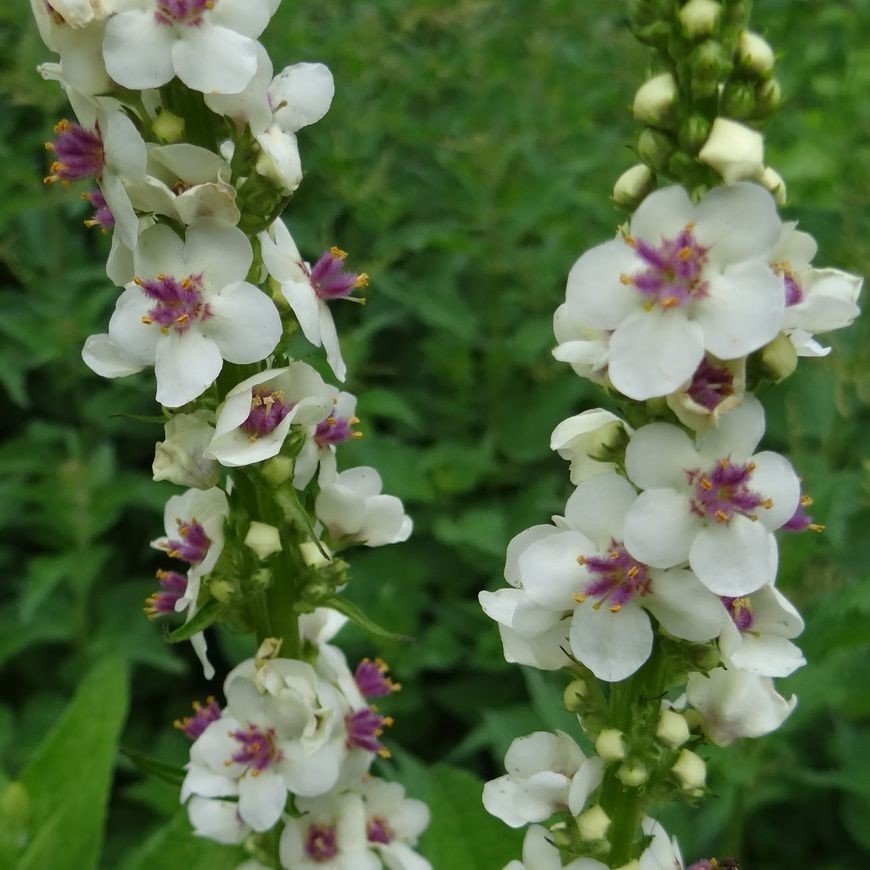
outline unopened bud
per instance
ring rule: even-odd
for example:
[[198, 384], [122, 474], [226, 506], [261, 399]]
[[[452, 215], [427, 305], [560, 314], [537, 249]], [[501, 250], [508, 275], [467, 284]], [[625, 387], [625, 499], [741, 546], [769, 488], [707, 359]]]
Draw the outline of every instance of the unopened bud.
[[703, 790], [706, 780], [706, 765], [702, 758], [690, 750], [683, 749], [677, 759], [671, 770], [678, 780], [683, 790], [693, 793], [698, 793]]
[[288, 457], [282, 456], [276, 456], [265, 463], [262, 467], [262, 472], [267, 481], [276, 487], [288, 481], [293, 476], [294, 470], [294, 461]]
[[695, 38], [712, 35], [717, 29], [722, 11], [720, 3], [713, 0], [691, 0], [679, 11], [679, 19], [685, 35], [691, 38]]
[[615, 729], [604, 729], [599, 735], [595, 743], [595, 747], [598, 754], [605, 762], [619, 761], [625, 758], [627, 753], [622, 731]]
[[760, 183], [773, 195], [776, 202], [780, 206], [785, 205], [787, 198], [787, 190], [785, 181], [777, 171], [770, 167], [765, 167], [759, 178]]
[[690, 737], [690, 730], [685, 717], [676, 711], [666, 709], [662, 711], [656, 733], [656, 738], [674, 750], [684, 744]]
[[266, 637], [261, 643], [255, 655], [255, 665], [258, 669], [273, 659], [278, 657], [283, 643], [283, 639], [274, 637]]
[[167, 110], [163, 109], [157, 115], [152, 124], [152, 130], [158, 141], [169, 144], [178, 142], [183, 138], [185, 131], [185, 119]]
[[717, 118], [714, 122], [709, 138], [697, 156], [700, 161], [710, 166], [722, 177], [726, 184], [731, 184], [741, 180], [757, 178], [763, 170], [764, 144], [763, 136], [760, 132], [737, 122], [723, 118]]
[[680, 127], [679, 135], [679, 139], [681, 146], [694, 154], [702, 147], [709, 137], [711, 127], [709, 122], [704, 116], [696, 114], [690, 116], [684, 120]]
[[633, 209], [652, 191], [655, 182], [653, 174], [646, 164], [640, 163], [630, 168], [621, 175], [614, 186], [613, 199], [617, 204], [626, 208]]
[[578, 816], [576, 821], [581, 840], [588, 842], [600, 841], [604, 839], [610, 825], [610, 819], [606, 813], [600, 805], [595, 805]]
[[757, 98], [758, 112], [767, 116], [779, 107], [781, 100], [781, 88], [778, 81], [773, 77], [763, 83], [757, 90]]
[[638, 761], [628, 761], [623, 763], [617, 772], [618, 779], [627, 787], [638, 787], [643, 784], [648, 780], [648, 771], [645, 765]]
[[655, 170], [662, 170], [666, 168], [669, 159], [676, 149], [676, 144], [671, 137], [664, 132], [648, 127], [640, 133], [637, 144], [637, 152], [642, 161]]
[[725, 116], [736, 119], [750, 118], [756, 114], [758, 108], [757, 89], [754, 83], [746, 81], [735, 81], [728, 84], [723, 91], [720, 101], [720, 110]]
[[559, 822], [549, 828], [549, 838], [556, 847], [567, 848], [572, 845], [574, 838], [566, 822]]
[[254, 521], [250, 523], [249, 529], [244, 541], [245, 545], [255, 552], [259, 559], [263, 560], [276, 553], [281, 551], [282, 547], [279, 530], [274, 526]]
[[585, 680], [579, 679], [575, 679], [565, 689], [563, 695], [563, 701], [566, 708], [569, 712], [578, 713], [585, 708], [584, 699], [587, 693], [588, 687]]
[[761, 350], [761, 364], [768, 377], [775, 382], [779, 382], [790, 376], [796, 369], [798, 360], [796, 351], [790, 339], [785, 334], [781, 333]]
[[693, 94], [699, 97], [706, 97], [714, 95], [718, 89], [719, 83], [727, 77], [733, 69], [733, 65], [730, 55], [720, 43], [715, 40], [708, 39], [693, 50], [689, 56], [689, 64], [691, 72], [691, 83]]
[[737, 53], [739, 64], [742, 68], [749, 70], [763, 78], [769, 77], [772, 73], [775, 61], [773, 50], [764, 38], [757, 34], [745, 30], [741, 35]]
[[309, 567], [319, 568], [324, 566], [330, 564], [329, 551], [322, 542], [319, 545], [312, 541], [306, 541], [299, 544], [299, 549], [305, 564]]
[[677, 96], [677, 85], [671, 73], [664, 73], [650, 79], [643, 84], [636, 93], [633, 105], [633, 115], [638, 120], [656, 126], [667, 126], [673, 120], [673, 110]]
[[225, 604], [230, 602], [236, 590], [233, 584], [229, 581], [224, 579], [223, 580], [211, 579], [208, 584], [208, 590], [210, 595], [220, 603]]

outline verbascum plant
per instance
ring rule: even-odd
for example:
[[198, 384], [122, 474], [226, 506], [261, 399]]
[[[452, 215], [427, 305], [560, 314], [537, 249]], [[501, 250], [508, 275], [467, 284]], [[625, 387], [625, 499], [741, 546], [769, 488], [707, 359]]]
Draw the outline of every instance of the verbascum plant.
[[154, 458], [154, 477], [185, 488], [166, 502], [164, 533], [151, 543], [167, 560], [145, 609], [150, 618], [185, 620], [167, 635], [170, 642], [190, 641], [209, 680], [215, 676], [207, 654], [207, 633], [217, 622], [257, 638], [258, 654], [232, 668], [218, 692], [176, 723], [192, 741], [180, 794], [196, 834], [227, 844], [245, 844], [253, 868], [428, 868], [413, 846], [428, 823], [428, 809], [397, 785], [368, 775], [374, 757], [389, 754], [381, 738], [391, 719], [370, 703], [399, 689], [382, 661], [365, 659], [352, 669], [332, 639], [348, 617], [370, 630], [382, 631], [340, 594], [350, 579], [344, 552], [354, 546], [376, 547], [407, 540], [413, 526], [399, 499], [382, 493], [382, 481], [374, 467], [338, 468], [341, 445], [359, 435], [355, 398], [288, 353], [295, 332], [322, 351], [337, 383], [347, 375], [330, 306], [340, 300], [361, 302], [368, 278], [347, 268], [347, 255], [335, 246], [308, 264], [280, 217], [303, 177], [296, 132], [324, 117], [334, 94], [333, 75], [320, 63], [296, 63], [277, 73], [258, 39], [280, 4], [274, 0], [31, 0], [42, 40], [59, 57], [40, 69], [67, 92], [76, 120], [58, 123], [47, 182], [92, 184], [84, 196], [95, 208], [88, 224], [112, 235], [107, 275], [121, 290], [105, 333], [88, 338], [82, 358], [96, 374], [113, 379], [152, 370], [166, 431]]
[[[602, 409], [587, 410], [557, 425], [550, 446], [570, 463], [570, 482], [576, 487], [561, 516], [517, 534], [507, 548], [504, 589], [479, 594], [484, 611], [498, 624], [507, 661], [566, 674], [565, 706], [578, 717], [590, 755], [568, 733], [537, 732], [514, 740], [505, 759], [507, 774], [486, 784], [482, 800], [488, 811], [515, 829], [529, 824], [521, 859], [510, 870], [683, 869], [681, 852], [654, 817], [668, 801], [700, 801], [708, 793], [704, 746], [760, 737], [780, 727], [797, 702], [779, 695], [774, 684], [806, 663], [794, 640], [804, 628], [799, 612], [775, 586], [779, 543], [785, 534], [823, 530], [809, 515], [811, 500], [787, 458], [759, 447], [766, 427], [761, 395], [793, 372], [800, 359], [829, 353], [815, 336], [852, 323], [863, 279], [836, 269], [815, 267], [816, 243], [777, 211], [786, 201], [785, 181], [765, 163], [762, 127], [781, 101], [771, 46], [747, 27], [751, 4], [744, 0], [630, 0], [627, 17], [634, 35], [652, 49], [655, 73], [637, 90], [632, 113], [643, 126], [635, 149], [640, 162], [618, 178], [612, 198], [629, 216], [613, 238], [583, 253], [569, 273], [565, 303], [555, 312], [556, 358], [606, 390], [621, 415]], [[691, 870], [738, 866], [733, 858], [708, 858], [690, 865]]]

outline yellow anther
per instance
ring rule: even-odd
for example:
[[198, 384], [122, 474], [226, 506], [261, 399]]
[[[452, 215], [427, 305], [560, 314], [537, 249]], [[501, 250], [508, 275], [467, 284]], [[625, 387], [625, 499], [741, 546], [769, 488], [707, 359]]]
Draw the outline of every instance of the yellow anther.
[[619, 278], [620, 282], [624, 285], [633, 285], [634, 281], [633, 277], [625, 273], [621, 273]]
[[176, 318], [175, 323], [183, 325], [187, 323], [190, 319], [190, 315], [187, 313], [185, 313]]
[[367, 288], [369, 284], [369, 276], [365, 273], [360, 273], [357, 277], [354, 283], [356, 288]]
[[391, 757], [391, 753], [389, 749], [385, 747], [381, 747], [378, 751], [378, 755], [383, 758], [387, 759]]
[[822, 524], [812, 523], [807, 527], [814, 532], [820, 533], [826, 530], [826, 526]]
[[140, 287], [144, 286], [145, 282], [144, 280], [138, 277], [134, 277], [133, 282], [135, 284]]
[[330, 249], [330, 253], [334, 256], [342, 260], [347, 259], [347, 253], [341, 249], [336, 246], [332, 246]]
[[356, 425], [360, 423], [361, 422], [360, 418], [356, 417], [357, 416], [352, 416], [348, 422], [352, 425]]
[[729, 518], [727, 514], [723, 510], [719, 510], [715, 512], [715, 517], [718, 521], [723, 523], [727, 522]]
[[633, 566], [626, 572], [629, 579], [633, 579], [639, 574], [640, 570], [638, 566]]
[[154, 323], [153, 318], [147, 315], [143, 315], [141, 319], [141, 322], [146, 325], [150, 325]]
[[394, 723], [394, 721], [393, 717], [389, 716], [383, 718], [383, 724], [388, 727], [392, 727]]
[[713, 487], [712, 482], [705, 478], [700, 478], [699, 485], [706, 491], [712, 491]]
[[364, 437], [364, 433], [359, 431], [356, 431], [352, 432], [350, 437], [358, 440], [363, 438]]
[[772, 498], [767, 498], [761, 503], [763, 508], [770, 509], [774, 506], [774, 502]]
[[587, 560], [585, 556], [581, 555], [579, 555], [576, 559], [577, 563], [582, 566], [586, 564], [587, 564]]
[[69, 129], [71, 125], [70, 121], [66, 119], [62, 119], [55, 124], [54, 129], [55, 133], [61, 133], [65, 132]]
[[683, 247], [678, 251], [677, 256], [680, 260], [684, 262], [688, 260], [692, 257], [693, 253], [693, 249], [689, 247]]
[[623, 237], [626, 244], [633, 248], [637, 246], [637, 242], [635, 238], [630, 234], [625, 234]]
[[609, 608], [611, 613], [616, 613], [620, 612], [623, 608], [624, 607], [620, 604], [614, 604]]
[[674, 307], [679, 305], [679, 299], [674, 296], [670, 296], [661, 301], [662, 307], [666, 309]]
[[585, 603], [587, 599], [587, 595], [580, 593], [576, 593], [573, 597], [574, 601], [579, 604]]
[[800, 503], [802, 506], [807, 507], [811, 506], [813, 504], [813, 500], [811, 496], [806, 494], [801, 496]]

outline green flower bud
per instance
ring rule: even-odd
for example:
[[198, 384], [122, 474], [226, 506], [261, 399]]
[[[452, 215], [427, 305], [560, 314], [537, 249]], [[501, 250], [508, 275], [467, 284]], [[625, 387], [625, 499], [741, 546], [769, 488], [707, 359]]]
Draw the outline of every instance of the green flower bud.
[[670, 73], [663, 73], [648, 80], [640, 87], [635, 96], [633, 104], [633, 115], [638, 120], [657, 127], [667, 127], [673, 122], [673, 112], [677, 96], [677, 85]]
[[613, 199], [619, 205], [632, 210], [653, 190], [655, 182], [653, 174], [647, 165], [642, 163], [634, 166], [624, 172], [616, 182], [613, 192]]
[[781, 88], [778, 81], [773, 77], [760, 86], [757, 91], [758, 114], [762, 116], [768, 116], [779, 107], [781, 100]]
[[666, 168], [669, 159], [676, 149], [676, 144], [670, 136], [658, 130], [648, 127], [643, 130], [638, 138], [637, 147], [637, 152], [642, 161], [655, 170], [660, 171]]
[[738, 62], [740, 67], [750, 71], [763, 78], [768, 78], [772, 73], [775, 61], [774, 53], [770, 45], [759, 35], [745, 30], [741, 35], [738, 47]]
[[690, 38], [706, 37], [714, 34], [718, 27], [722, 11], [721, 5], [715, 0], [691, 0], [679, 11], [679, 18], [684, 34]]
[[152, 123], [152, 130], [156, 138], [163, 143], [175, 143], [181, 140], [184, 135], [185, 129], [185, 119], [176, 115], [165, 109], [161, 110]]
[[262, 467], [262, 472], [265, 479], [271, 484], [276, 487], [290, 480], [294, 472], [294, 461], [287, 457], [279, 455], [267, 461]]
[[756, 113], [758, 106], [756, 93], [757, 89], [753, 83], [746, 81], [735, 81], [727, 84], [721, 96], [720, 103], [720, 110], [722, 114], [735, 119], [745, 119], [750, 118]]
[[633, 26], [632, 31], [636, 39], [642, 43], [656, 47], [666, 45], [671, 34], [671, 25], [666, 21], [655, 21], [648, 25]]
[[762, 367], [769, 378], [775, 382], [781, 381], [788, 377], [795, 371], [798, 361], [795, 349], [790, 339], [784, 334], [780, 333], [777, 337], [762, 349], [760, 359]]
[[210, 595], [222, 604], [228, 604], [232, 599], [236, 591], [235, 585], [230, 581], [226, 579], [213, 579], [208, 582], [208, 591]]
[[732, 72], [733, 64], [730, 56], [721, 43], [711, 39], [702, 43], [691, 52], [688, 59], [692, 90], [695, 96], [700, 97], [711, 96], [716, 93], [720, 82], [724, 80]]
[[[675, 178], [681, 180], [694, 173], [696, 169], [696, 161], [694, 157], [683, 151], [678, 151], [672, 156], [668, 162], [668, 172]], [[648, 406], [660, 408], [663, 402], [658, 402], [654, 403], [648, 402]]]
[[574, 679], [565, 689], [563, 695], [563, 700], [565, 707], [569, 712], [578, 713], [582, 711], [585, 707], [584, 699], [587, 693], [588, 687], [585, 680], [579, 679]]
[[710, 132], [710, 123], [707, 118], [698, 114], [694, 114], [685, 119], [680, 126], [679, 135], [679, 141], [681, 146], [691, 153], [695, 154], [707, 140]]

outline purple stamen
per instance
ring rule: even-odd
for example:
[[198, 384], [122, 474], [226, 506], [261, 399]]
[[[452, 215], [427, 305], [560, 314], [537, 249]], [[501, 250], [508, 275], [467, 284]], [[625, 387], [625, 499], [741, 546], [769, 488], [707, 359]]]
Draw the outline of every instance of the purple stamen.
[[52, 143], [46, 143], [46, 149], [54, 153], [56, 158], [51, 165], [49, 174], [45, 180], [46, 184], [58, 181], [71, 182], [97, 177], [102, 173], [105, 163], [102, 139], [98, 129], [91, 132], [77, 124], [62, 119], [54, 128], [59, 137]]
[[354, 677], [358, 688], [366, 698], [383, 697], [401, 689], [401, 685], [392, 681], [388, 676], [389, 668], [380, 658], [373, 661], [365, 657], [357, 666]]
[[180, 539], [167, 540], [163, 547], [171, 557], [185, 561], [192, 565], [200, 564], [204, 559], [212, 543], [201, 524], [200, 525], [194, 517], [188, 521], [178, 519], [177, 523], [179, 531]]
[[675, 239], [663, 239], [658, 248], [629, 236], [626, 241], [648, 268], [633, 275], [622, 274], [621, 279], [623, 283], [635, 286], [640, 292], [649, 298], [649, 307], [657, 302], [665, 309], [681, 306], [705, 297], [708, 293], [708, 283], [703, 280], [703, 272], [707, 262], [709, 249], [701, 245], [695, 238], [691, 224], [685, 227]]
[[98, 188], [96, 190], [83, 194], [82, 198], [90, 203], [95, 209], [94, 213], [92, 217], [84, 221], [85, 226], [90, 228], [99, 227], [105, 232], [112, 230], [115, 225], [115, 218], [108, 206], [103, 194]]
[[594, 606], [598, 608], [608, 601], [611, 612], [617, 613], [636, 596], [642, 597], [650, 594], [652, 590], [648, 567], [634, 559], [620, 542], [612, 539], [608, 555], [600, 557], [578, 557], [578, 563], [584, 566], [595, 578], [586, 588], [583, 594], [574, 597], [579, 604], [591, 597], [599, 600]]
[[747, 597], [732, 598], [723, 596], [720, 599], [728, 612], [735, 626], [742, 632], [750, 631], [755, 622], [755, 618], [752, 610], [751, 599]]
[[355, 289], [367, 287], [368, 277], [364, 273], [360, 274], [345, 271], [344, 266], [347, 254], [343, 251], [336, 247], [332, 247], [329, 251], [323, 254], [310, 271], [310, 280], [315, 293], [320, 299], [329, 300], [349, 297]]
[[687, 392], [691, 399], [699, 405], [712, 412], [727, 398], [734, 394], [733, 382], [734, 378], [733, 373], [725, 366], [717, 367], [705, 356], [692, 378], [692, 382]]
[[338, 854], [337, 834], [335, 826], [312, 824], [308, 830], [304, 847], [307, 854], [316, 862], [325, 862], [334, 859]]
[[188, 276], [180, 282], [172, 276], [161, 273], [153, 279], [134, 278], [134, 282], [145, 295], [157, 303], [142, 319], [143, 324], [150, 325], [156, 323], [164, 334], [173, 329], [181, 335], [196, 321], [204, 321], [212, 316], [209, 305], [203, 301], [202, 274]]
[[253, 440], [271, 433], [286, 417], [294, 406], [294, 403], [285, 402], [283, 391], [273, 391], [265, 386], [257, 385], [252, 390], [251, 410], [247, 418], [240, 424], [240, 428]]
[[146, 599], [145, 611], [149, 619], [176, 612], [176, 604], [186, 593], [188, 582], [185, 576], [176, 572], [158, 570], [156, 575], [162, 589], [154, 593]]
[[378, 739], [383, 734], [383, 728], [391, 726], [393, 722], [392, 717], [384, 717], [377, 713], [374, 707], [366, 707], [346, 715], [345, 722], [347, 733], [346, 743], [349, 748], [358, 747], [385, 757], [389, 757], [389, 752]]
[[771, 508], [773, 503], [748, 487], [755, 467], [754, 463], [738, 464], [726, 458], [717, 461], [712, 471], [704, 473], [697, 469], [687, 472], [689, 482], [695, 486], [695, 494], [691, 501], [691, 511], [704, 518], [728, 524], [736, 513], [755, 521], [758, 517], [753, 511], [760, 507]]
[[813, 502], [812, 498], [808, 495], [802, 495], [796, 511], [793, 515], [781, 528], [786, 531], [799, 533], [809, 530], [820, 532], [824, 531], [825, 526], [814, 522], [812, 517], [806, 510]]
[[375, 817], [367, 824], [367, 838], [369, 842], [388, 845], [394, 839], [395, 835], [393, 831], [385, 819], [379, 817]]
[[186, 736], [192, 740], [196, 740], [212, 722], [222, 717], [222, 712], [214, 697], [208, 697], [204, 705], [195, 700], [192, 705], [195, 712], [193, 716], [188, 716], [174, 722], [174, 726], [184, 732]]
[[247, 729], [231, 732], [231, 736], [235, 738], [241, 745], [241, 749], [233, 755], [231, 761], [244, 765], [256, 775], [281, 760], [282, 755], [275, 743], [275, 730], [270, 728], [265, 731], [252, 724]]
[[313, 438], [319, 447], [325, 448], [331, 445], [340, 445], [354, 438], [360, 437], [361, 433], [355, 432], [352, 427], [359, 423], [359, 418], [355, 417], [346, 418], [333, 416], [329, 416], [318, 424]]
[[157, 23], [165, 25], [182, 24], [189, 26], [200, 26], [203, 21], [203, 16], [205, 12], [213, 8], [217, 0], [157, 0], [157, 6], [155, 17]]

